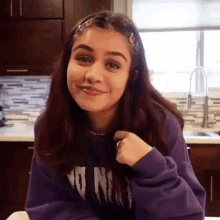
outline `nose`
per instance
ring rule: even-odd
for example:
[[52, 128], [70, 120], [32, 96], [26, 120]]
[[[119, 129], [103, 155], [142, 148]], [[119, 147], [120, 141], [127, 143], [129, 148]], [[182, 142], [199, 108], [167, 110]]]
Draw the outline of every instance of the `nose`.
[[88, 70], [85, 75], [85, 79], [86, 79], [93, 82], [100, 81], [104, 80], [103, 79], [103, 74], [105, 70], [104, 69], [101, 64], [97, 63], [95, 64], [93, 64]]

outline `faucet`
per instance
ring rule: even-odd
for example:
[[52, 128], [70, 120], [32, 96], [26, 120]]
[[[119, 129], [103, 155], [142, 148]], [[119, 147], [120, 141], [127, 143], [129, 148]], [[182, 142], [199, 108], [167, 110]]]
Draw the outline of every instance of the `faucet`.
[[207, 82], [206, 73], [203, 67], [199, 66], [196, 66], [194, 70], [192, 72], [190, 78], [190, 85], [188, 97], [188, 103], [187, 108], [190, 109], [191, 107], [192, 96], [191, 93], [191, 82], [193, 73], [198, 69], [202, 70], [202, 72], [205, 78], [206, 84], [205, 99], [205, 103], [203, 107], [204, 107], [204, 115], [203, 126], [201, 127], [206, 128], [208, 128], [208, 102], [207, 87]]

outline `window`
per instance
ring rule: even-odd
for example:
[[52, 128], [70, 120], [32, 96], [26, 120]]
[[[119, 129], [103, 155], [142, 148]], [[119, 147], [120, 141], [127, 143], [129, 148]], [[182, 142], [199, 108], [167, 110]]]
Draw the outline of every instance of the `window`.
[[148, 66], [148, 68], [154, 72], [152, 76], [152, 82], [156, 89], [160, 91], [167, 92], [176, 92], [189, 91], [189, 75], [192, 71], [196, 63], [196, 31], [183, 31], [181, 32], [174, 31], [170, 32], [153, 32], [145, 33], [141, 32], [140, 35], [142, 39], [145, 50], [145, 54]]
[[[176, 0], [174, 3], [167, 0], [133, 0], [132, 9], [132, 18], [138, 29], [144, 45], [146, 58], [149, 69], [153, 71], [152, 79], [152, 83], [159, 92], [189, 92], [190, 80], [190, 75], [196, 66], [203, 66], [206, 72], [207, 83], [208, 89], [215, 87], [220, 88], [220, 41], [217, 39], [220, 39], [220, 1], [194, 0]], [[204, 94], [205, 92], [203, 78], [203, 74], [196, 70], [192, 78], [191, 87], [191, 91]]]
[[216, 88], [220, 88], [220, 30], [214, 30], [210, 31], [204, 31], [204, 67], [207, 71], [208, 79], [208, 86], [211, 87]]

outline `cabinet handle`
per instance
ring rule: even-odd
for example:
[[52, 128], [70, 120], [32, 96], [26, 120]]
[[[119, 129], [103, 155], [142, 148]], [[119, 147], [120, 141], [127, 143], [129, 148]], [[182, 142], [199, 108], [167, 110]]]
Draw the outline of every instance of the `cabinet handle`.
[[28, 147], [28, 149], [34, 149], [34, 147]]
[[22, 16], [22, 0], [20, 0], [20, 16]]
[[11, 9], [10, 14], [12, 18], [13, 16], [13, 5], [12, 0], [10, 0]]
[[211, 176], [211, 199], [210, 199], [212, 202], [212, 192], [213, 180], [213, 176]]
[[7, 72], [28, 72], [28, 70], [26, 69], [22, 69], [24, 70], [7, 70]]

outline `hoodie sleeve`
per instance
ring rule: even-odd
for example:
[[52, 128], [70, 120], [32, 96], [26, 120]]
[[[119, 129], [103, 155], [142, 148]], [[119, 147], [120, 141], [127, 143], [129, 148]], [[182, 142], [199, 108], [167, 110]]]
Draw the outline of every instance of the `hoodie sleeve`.
[[132, 195], [135, 207], [135, 215], [138, 220], [152, 219], [157, 220], [161, 219], [172, 220], [203, 220], [205, 216], [206, 191], [201, 185], [195, 175], [188, 155], [186, 142], [185, 142], [181, 128], [175, 117], [173, 116], [168, 120], [166, 128], [168, 130], [171, 152], [169, 156], [163, 156], [155, 147], [132, 167], [139, 174], [131, 179], [131, 185]]
[[[73, 189], [71, 187], [63, 176], [63, 181], [53, 181], [49, 174], [49, 169], [39, 159], [34, 151], [34, 155], [32, 159], [32, 163], [31, 172], [28, 189], [27, 197], [25, 206], [25, 210], [28, 214], [31, 220], [76, 220], [78, 219], [83, 220], [100, 220], [95, 215], [88, 203], [82, 199], [78, 193]], [[35, 124], [34, 130], [35, 134], [35, 138], [39, 138], [38, 133], [39, 135], [38, 129], [39, 117]]]
[[32, 166], [27, 198], [25, 207], [25, 211], [28, 213], [30, 220], [61, 220], [59, 219], [66, 220], [86, 219], [89, 220], [97, 220], [100, 218], [97, 218], [90, 207], [87, 202], [82, 199], [74, 190], [69, 189], [67, 185], [56, 182], [51, 179], [46, 168], [37, 158], [35, 154], [32, 159]]

